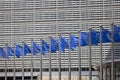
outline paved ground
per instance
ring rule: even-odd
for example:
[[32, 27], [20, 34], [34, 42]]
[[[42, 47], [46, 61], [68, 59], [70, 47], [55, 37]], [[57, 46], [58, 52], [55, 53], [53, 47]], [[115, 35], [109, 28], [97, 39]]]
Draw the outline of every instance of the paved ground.
[[[72, 75], [71, 80], [78, 80], [78, 76], [73, 76]], [[87, 76], [82, 76], [82, 80], [89, 80], [89, 77]], [[59, 80], [58, 77], [59, 76], [54, 76], [53, 75], [52, 80]], [[68, 80], [68, 76], [62, 76], [61, 79], [64, 80]], [[43, 80], [49, 80], [49, 77], [47, 76], [43, 76]], [[94, 76], [93, 78], [92, 76], [92, 80], [98, 80], [98, 78]], [[40, 80], [39, 78], [38, 80]]]

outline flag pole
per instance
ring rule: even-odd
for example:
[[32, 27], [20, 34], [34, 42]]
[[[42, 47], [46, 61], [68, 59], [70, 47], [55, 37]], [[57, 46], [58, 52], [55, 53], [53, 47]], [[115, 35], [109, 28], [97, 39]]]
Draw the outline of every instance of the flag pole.
[[33, 80], [33, 40], [31, 40], [31, 80]]
[[92, 64], [91, 59], [91, 29], [93, 28], [89, 28], [89, 80], [92, 80], [92, 73], [91, 68]]
[[6, 48], [5, 55], [5, 80], [7, 80], [7, 48], [8, 44], [6, 44]]
[[70, 37], [71, 33], [69, 33], [69, 73], [68, 80], [71, 80], [71, 48], [70, 41]]
[[22, 80], [24, 80], [24, 41], [22, 41], [22, 48], [23, 46], [22, 53]]
[[49, 43], [50, 41], [49, 50], [49, 80], [52, 80], [52, 76], [51, 69], [51, 37], [49, 37]]
[[42, 37], [40, 40], [41, 45], [40, 50], [40, 80], [42, 80]]
[[114, 30], [113, 26], [114, 28], [114, 23], [112, 23], [111, 26], [111, 31], [112, 35], [111, 44], [112, 42], [111, 47], [111, 53], [112, 51], [111, 56], [111, 80], [114, 80], [115, 79], [114, 74]]
[[78, 32], [79, 40], [78, 38], [79, 42], [78, 41], [79, 48], [78, 46], [79, 50], [78, 49], [79, 56], [79, 75], [78, 80], [81, 80], [81, 47], [80, 42], [81, 34], [81, 30], [79, 30]]
[[101, 25], [100, 28], [100, 80], [103, 80], [103, 67], [102, 54], [102, 31], [103, 25]]
[[58, 39], [59, 43], [59, 80], [61, 80], [61, 39], [60, 41], [61, 37], [61, 34], [59, 34], [59, 41]]
[[16, 66], [15, 60], [16, 58], [15, 59], [16, 53], [16, 43], [14, 43], [14, 63], [13, 72], [14, 70], [13, 75], [13, 80], [16, 80], [16, 70], [15, 72], [16, 68], [15, 70]]

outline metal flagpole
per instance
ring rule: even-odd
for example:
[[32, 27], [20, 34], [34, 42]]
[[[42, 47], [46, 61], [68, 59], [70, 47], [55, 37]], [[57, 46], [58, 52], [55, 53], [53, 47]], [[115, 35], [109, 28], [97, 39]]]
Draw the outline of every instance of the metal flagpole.
[[24, 41], [22, 41], [22, 48], [23, 46], [22, 53], [22, 80], [24, 80]]
[[8, 44], [6, 44], [5, 56], [5, 80], [7, 80], [7, 48]]
[[104, 25], [104, 7], [105, 9], [104, 4], [104, 0], [103, 1], [103, 25], [100, 26], [100, 80], [103, 80], [103, 58], [102, 53], [103, 55], [102, 50], [102, 45], [103, 47], [102, 42], [102, 37], [103, 33], [102, 35], [102, 29]]
[[33, 40], [31, 40], [31, 80], [33, 80]]
[[61, 35], [59, 35], [59, 41], [58, 39], [59, 43], [59, 80], [61, 80], [61, 42], [60, 38], [61, 40]]
[[7, 80], [7, 45], [9, 44], [6, 44], [5, 56], [5, 80]]
[[102, 54], [102, 30], [103, 26], [100, 26], [100, 80], [103, 80], [103, 67]]
[[13, 80], [16, 80], [16, 70], [15, 72], [16, 68], [15, 70], [16, 66], [15, 61], [16, 57], [15, 59], [16, 53], [16, 43], [14, 43], [14, 63], [13, 72], [14, 70], [13, 75]]
[[70, 37], [71, 33], [69, 33], [69, 73], [68, 80], [71, 80], [71, 48], [70, 41]]
[[41, 46], [40, 47], [40, 80], [42, 80], [42, 39], [40, 39]]
[[49, 37], [49, 43], [50, 41], [49, 50], [49, 80], [52, 80], [52, 76], [51, 69], [51, 37]]
[[112, 39], [111, 40], [111, 80], [114, 80], [115, 79], [114, 74], [114, 31], [113, 26], [114, 28], [114, 23], [112, 23], [111, 26]]
[[[78, 31], [79, 40], [78, 38], [79, 42], [78, 41], [79, 46], [78, 48], [79, 50], [78, 49], [79, 57], [79, 73], [78, 80], [81, 80], [81, 71], [82, 73], [81, 66], [81, 47], [80, 43], [81, 45], [80, 41], [81, 35], [81, 30]], [[80, 0], [79, 3], [79, 22], [78, 20], [80, 26], [82, 21], [81, 20], [81, 13], [82, 15], [81, 8], [81, 4], [80, 6], [81, 2]]]
[[[35, 8], [35, 2], [36, 0], [33, 0], [33, 4], [34, 6], [33, 6], [33, 23], [32, 24], [33, 24], [33, 34], [35, 38], [35, 16], [36, 16], [35, 13], [36, 10], [35, 10], [36, 8]], [[31, 80], [33, 80], [33, 39], [31, 43], [32, 43], [32, 52], [31, 52]], [[34, 39], [34, 38], [33, 38]]]
[[78, 31], [79, 40], [78, 45], [79, 43], [79, 47], [77, 48], [79, 48], [78, 52], [79, 56], [79, 75], [78, 80], [81, 80], [81, 48], [80, 41], [81, 35], [81, 31], [82, 30]]
[[92, 80], [92, 73], [91, 68], [92, 64], [91, 59], [91, 29], [93, 28], [89, 28], [89, 80]]

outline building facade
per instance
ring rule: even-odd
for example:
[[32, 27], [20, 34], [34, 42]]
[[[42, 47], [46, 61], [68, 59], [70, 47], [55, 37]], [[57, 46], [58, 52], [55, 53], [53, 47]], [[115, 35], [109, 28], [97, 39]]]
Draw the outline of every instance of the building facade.
[[[100, 30], [99, 26], [103, 25], [106, 29], [111, 29], [111, 23], [116, 23], [114, 24], [120, 25], [120, 1], [118, 0], [0, 0], [0, 45], [1, 47], [5, 47], [6, 42], [7, 43], [11, 46], [14, 47], [14, 43], [17, 43], [21, 45], [23, 41], [29, 45], [30, 46], [31, 45], [31, 41], [32, 39], [39, 44], [40, 44], [40, 39], [42, 38], [49, 42], [49, 36], [55, 37], [58, 38], [59, 33], [63, 33], [60, 35], [67, 37], [67, 39], [69, 34], [65, 34], [68, 32], [78, 32], [78, 30], [87, 31], [88, 31], [88, 29], [92, 27], [92, 29], [96, 30]], [[89, 46], [84, 46], [86, 47], [81, 47], [81, 64], [82, 70], [87, 71], [88, 71], [89, 61]], [[78, 48], [74, 51], [71, 51], [71, 67], [73, 71], [78, 71], [78, 66], [79, 60], [78, 53], [79, 55]], [[100, 61], [100, 46], [92, 46], [92, 65], [94, 65]], [[69, 52], [67, 49], [66, 52], [61, 54], [61, 58], [62, 58], [61, 62], [61, 66], [63, 71], [68, 71], [69, 57]], [[103, 44], [103, 50], [102, 48], [103, 56], [103, 60], [109, 60], [111, 57], [110, 52], [111, 54], [111, 45], [109, 44]], [[52, 64], [51, 64], [53, 71], [54, 72], [58, 70], [59, 63], [58, 58], [58, 53], [51, 53], [52, 55]], [[33, 67], [33, 71], [35, 72], [35, 76], [39, 74], [40, 62], [40, 57], [38, 56], [34, 56]], [[30, 72], [31, 60], [30, 61], [31, 58], [29, 54], [25, 57], [24, 63], [25, 73]], [[13, 75], [9, 72], [13, 72], [14, 62], [14, 60], [12, 56], [7, 62], [7, 67], [8, 75], [11, 76]], [[47, 52], [47, 54], [43, 56], [43, 72], [44, 72], [48, 71], [49, 61], [49, 55]], [[15, 61], [16, 67], [16, 71], [20, 74], [15, 74], [18, 75], [23, 75], [18, 72], [21, 72], [22, 68], [22, 57], [20, 58], [16, 58]], [[1, 58], [0, 65], [1, 76], [4, 76], [4, 72], [5, 62], [4, 58]], [[120, 51], [119, 47], [119, 43], [118, 43], [116, 44], [115, 45], [115, 58], [118, 58], [120, 55], [119, 56]], [[26, 76], [30, 76], [30, 74], [25, 74]], [[80, 34], [73, 34], [77, 36]]]

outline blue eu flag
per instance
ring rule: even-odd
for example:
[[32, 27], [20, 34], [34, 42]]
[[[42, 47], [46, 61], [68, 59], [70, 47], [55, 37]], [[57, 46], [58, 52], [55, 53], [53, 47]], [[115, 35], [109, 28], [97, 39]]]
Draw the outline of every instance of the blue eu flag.
[[111, 42], [111, 32], [106, 29], [103, 28], [102, 31], [102, 43], [107, 43]]
[[4, 49], [0, 47], [0, 58], [5, 58], [6, 57]]
[[89, 33], [87, 32], [81, 32], [80, 36], [81, 34], [80, 39], [80, 45], [83, 46], [87, 46], [89, 43]]
[[40, 45], [35, 42], [33, 42], [33, 54], [36, 55], [36, 53], [40, 53]]
[[49, 52], [49, 44], [43, 40], [42, 41], [42, 54], [45, 55], [45, 53]]
[[63, 37], [60, 38], [60, 43], [61, 47], [60, 45], [61, 50], [59, 51], [64, 52], [66, 51], [64, 50], [69, 48], [69, 46], [68, 39], [67, 39]]
[[116, 42], [120, 42], [120, 27], [116, 25], [114, 25], [114, 41]]
[[[89, 33], [89, 32], [81, 32], [80, 43], [81, 46], [86, 46], [89, 45], [89, 37], [91, 37], [91, 44], [94, 44], [97, 45], [99, 43], [99, 38], [100, 36], [98, 31], [92, 30], [90, 32], [92, 33]], [[89, 34], [91, 34], [89, 35]], [[92, 35], [90, 36], [90, 35]]]
[[53, 52], [53, 53], [57, 51], [58, 49], [59, 51], [59, 43], [57, 39], [53, 38], [51, 38], [51, 52]]
[[98, 44], [100, 40], [99, 41], [100, 33], [98, 31], [92, 30], [91, 31], [91, 44], [93, 44], [98, 45]]
[[11, 47], [7, 46], [6, 48], [7, 50], [6, 51], [7, 57], [12, 56], [14, 56], [14, 51]]
[[28, 45], [24, 43], [24, 55], [29, 54], [27, 53], [31, 53], [31, 50], [29, 46]]
[[17, 44], [16, 46], [16, 50], [15, 53], [16, 51], [16, 55], [19, 59], [22, 54], [22, 47], [21, 46]]
[[77, 42], [79, 42], [79, 38], [74, 36], [75, 35], [70, 35], [70, 42], [71, 50], [75, 50], [79, 43]]

